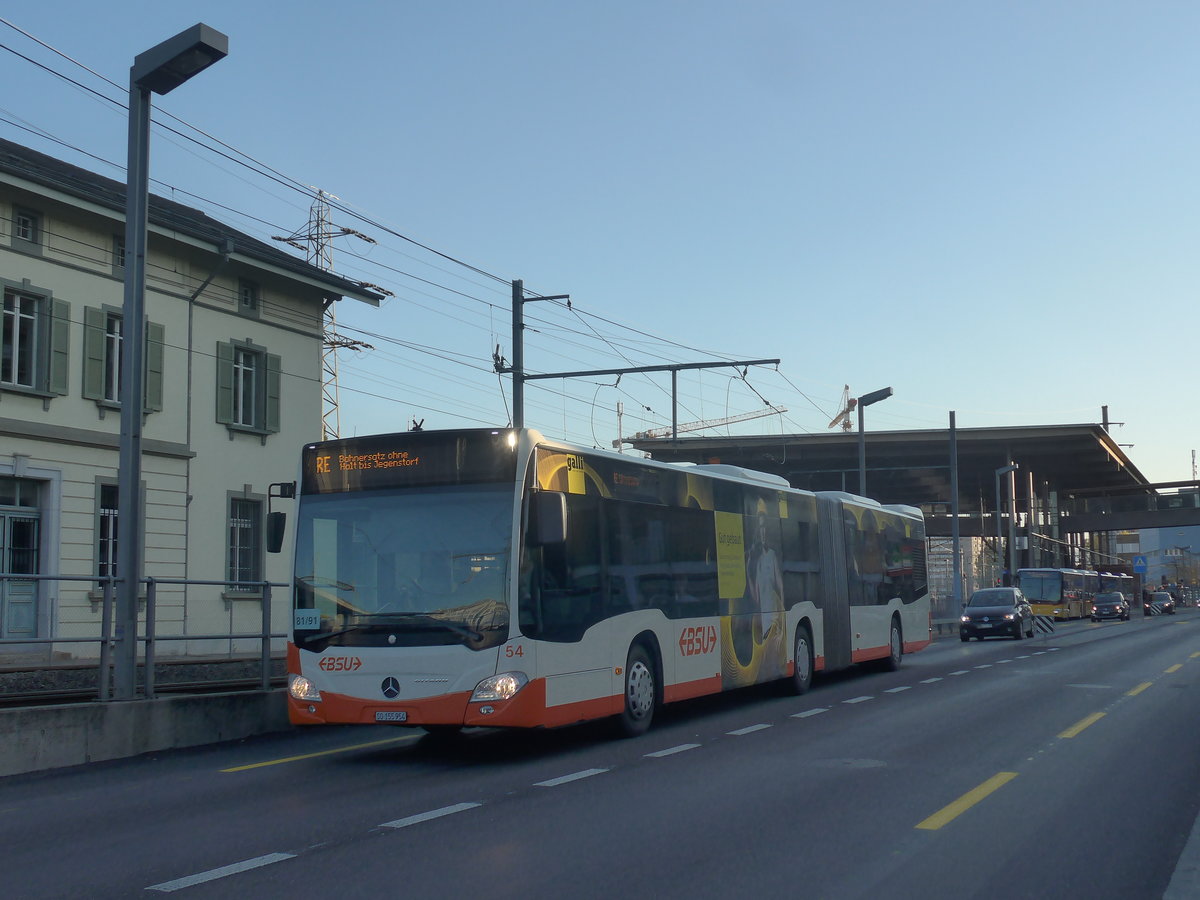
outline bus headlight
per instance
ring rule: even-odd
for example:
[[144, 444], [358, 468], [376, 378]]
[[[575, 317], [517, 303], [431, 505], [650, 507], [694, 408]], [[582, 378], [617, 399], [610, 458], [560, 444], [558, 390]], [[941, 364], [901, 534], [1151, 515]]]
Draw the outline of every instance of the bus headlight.
[[512, 699], [529, 681], [528, 676], [521, 672], [514, 671], [491, 676], [478, 683], [471, 697], [469, 702], [495, 701]]
[[301, 675], [292, 674], [289, 678], [288, 690], [291, 697], [299, 701], [319, 701], [322, 699], [319, 692], [309, 679]]

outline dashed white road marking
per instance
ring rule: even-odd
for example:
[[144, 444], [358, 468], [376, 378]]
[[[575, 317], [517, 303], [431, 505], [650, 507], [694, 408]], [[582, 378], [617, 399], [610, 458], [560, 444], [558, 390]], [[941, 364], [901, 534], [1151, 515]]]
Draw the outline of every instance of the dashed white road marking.
[[949, 673], [950, 676], [959, 676], [969, 674], [969, 670], [960, 670], [953, 672]]
[[909, 690], [912, 686], [901, 686], [885, 690], [884, 693], [897, 693]]
[[845, 704], [855, 704], [868, 701], [874, 698], [871, 696], [861, 696], [841, 701]]
[[700, 747], [702, 745], [695, 743], [689, 743], [645, 754], [646, 757], [653, 758], [660, 758], [665, 757]]
[[553, 787], [601, 774], [609, 771], [609, 768], [592, 768], [540, 782], [535, 783], [535, 786], [548, 787]]
[[805, 718], [817, 715], [829, 711], [830, 708], [814, 708], [790, 715], [794, 718]]
[[382, 824], [380, 827], [393, 828], [401, 828], [471, 809], [481, 806], [483, 804], [471, 802], [465, 802], [417, 814]]
[[732, 731], [726, 733], [729, 735], [740, 736], [766, 729], [772, 727], [770, 724], [763, 723], [749, 726]]
[[932, 678], [925, 679], [920, 682], [922, 684], [930, 684], [938, 682], [944, 679], [940, 677], [930, 677]]
[[281, 853], [272, 853], [178, 879], [150, 886], [146, 890], [165, 892], [171, 892], [265, 866], [288, 859], [294, 858], [295, 854]]

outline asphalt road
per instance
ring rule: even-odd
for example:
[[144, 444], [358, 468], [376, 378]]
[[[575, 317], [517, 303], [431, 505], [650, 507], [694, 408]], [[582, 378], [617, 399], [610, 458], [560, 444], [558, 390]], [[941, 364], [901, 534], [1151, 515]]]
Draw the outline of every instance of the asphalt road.
[[470, 732], [453, 741], [379, 728], [330, 728], [0, 780], [0, 850], [5, 896], [25, 898], [224, 897], [573, 897], [988, 898], [1178, 898], [1200, 896], [1200, 839], [1190, 841], [1200, 807], [1200, 610], [1184, 609], [1178, 615], [1120, 623], [1071, 623], [1034, 640], [943, 641], [906, 659], [897, 673], [853, 672], [820, 679], [811, 693], [797, 699], [774, 687], [672, 706], [643, 738], [617, 741], [602, 724], [544, 733]]

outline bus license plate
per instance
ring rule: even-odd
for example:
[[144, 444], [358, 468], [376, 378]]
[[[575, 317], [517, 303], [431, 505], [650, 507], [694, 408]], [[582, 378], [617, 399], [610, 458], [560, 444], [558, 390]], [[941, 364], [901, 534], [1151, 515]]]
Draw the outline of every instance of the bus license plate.
[[407, 719], [407, 711], [377, 711], [374, 718], [378, 722], [405, 722]]

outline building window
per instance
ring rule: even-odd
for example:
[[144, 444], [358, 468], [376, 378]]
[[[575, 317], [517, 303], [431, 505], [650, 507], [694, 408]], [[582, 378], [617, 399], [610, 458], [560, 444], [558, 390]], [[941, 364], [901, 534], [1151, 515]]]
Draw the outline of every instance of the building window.
[[117, 484], [99, 484], [97, 519], [97, 575], [101, 577], [117, 577], [118, 500], [119, 492]]
[[112, 259], [114, 271], [123, 269], [125, 265], [125, 236], [120, 234], [113, 237], [113, 254]]
[[42, 228], [40, 215], [28, 209], [16, 208], [13, 213], [12, 228], [13, 246], [27, 249], [40, 248], [42, 241]]
[[280, 357], [266, 352], [265, 348], [246, 342], [217, 343], [217, 421], [233, 429], [264, 434], [278, 432], [280, 428]]
[[[83, 397], [94, 400], [102, 406], [118, 406], [121, 398], [122, 372], [124, 349], [123, 318], [120, 312], [111, 308], [97, 308], [87, 307], [84, 311], [84, 336]], [[161, 411], [163, 402], [164, 330], [158, 323], [147, 322], [144, 343], [144, 412]]]
[[0, 320], [0, 388], [23, 389], [48, 394], [66, 394], [67, 362], [69, 335], [69, 305], [31, 291], [6, 286]]
[[259, 312], [260, 292], [258, 284], [252, 281], [244, 279], [239, 279], [238, 288], [238, 308], [241, 313], [257, 317]]
[[228, 544], [228, 591], [242, 593], [261, 592], [262, 568], [262, 504], [260, 500], [237, 497], [231, 497], [229, 507]]
[[257, 384], [260, 377], [258, 370], [261, 363], [261, 355], [251, 350], [239, 347], [234, 349], [233, 372], [234, 385], [233, 400], [233, 424], [254, 428], [257, 424]]
[[108, 401], [120, 402], [120, 375], [123, 364], [122, 341], [122, 319], [118, 314], [108, 313], [105, 317], [105, 333], [103, 398]]
[[2, 333], [3, 337], [3, 357], [0, 363], [0, 383], [16, 386], [34, 388], [38, 361], [38, 333], [40, 314], [41, 298], [6, 291], [4, 299]]

